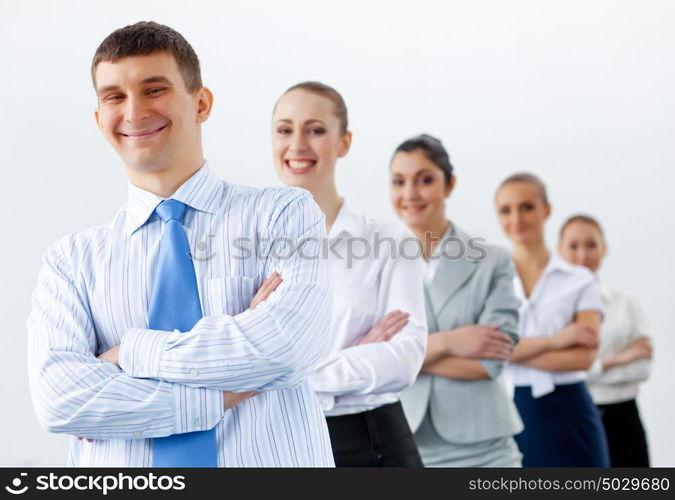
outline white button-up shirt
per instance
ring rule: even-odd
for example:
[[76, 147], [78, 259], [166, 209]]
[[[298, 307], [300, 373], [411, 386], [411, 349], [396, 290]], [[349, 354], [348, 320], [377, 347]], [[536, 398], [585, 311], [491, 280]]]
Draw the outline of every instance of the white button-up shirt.
[[[371, 221], [351, 210], [343, 203], [328, 237], [329, 249], [328, 259], [333, 290], [333, 312], [330, 332], [331, 350], [310, 378], [311, 385], [317, 392], [326, 415], [331, 416], [361, 412], [398, 401], [400, 391], [413, 383], [421, 367], [425, 355], [427, 335], [421, 255], [417, 239], [405, 228], [390, 223]], [[397, 309], [410, 314], [408, 324], [389, 341], [357, 345], [358, 341], [386, 314]]]
[[602, 371], [602, 359], [616, 355], [639, 337], [649, 337], [648, 323], [636, 296], [620, 290], [612, 290], [602, 287], [602, 297], [605, 310], [605, 317], [602, 324], [600, 344], [598, 358], [589, 372], [588, 387], [595, 404], [606, 404], [617, 403], [630, 400], [637, 396], [639, 382], [645, 381], [650, 376], [651, 360], [643, 359], [635, 361], [629, 364], [615, 367], [605, 372]]
[[[326, 331], [330, 322], [330, 296], [327, 261], [302, 257], [319, 253], [313, 248], [325, 235], [325, 218], [308, 193], [296, 188], [256, 189], [222, 182], [204, 165], [171, 196], [188, 205], [183, 222], [192, 255], [204, 317], [188, 332], [147, 330], [148, 309], [164, 223], [153, 211], [163, 198], [129, 184], [129, 200], [109, 224], [63, 238], [46, 252], [28, 323], [29, 382], [40, 425], [50, 431], [72, 435], [67, 463], [71, 466], [147, 467], [152, 464], [152, 438], [216, 427], [220, 467], [277, 466], [333, 466], [333, 459], [325, 418], [307, 378], [329, 347]], [[280, 272], [284, 283], [254, 310], [247, 309], [258, 286], [274, 271]], [[294, 253], [255, 252], [254, 242], [283, 240], [294, 244]], [[222, 391], [264, 391], [227, 410], [223, 410]], [[119, 366], [96, 359], [98, 355], [119, 344]], [[75, 436], [95, 439], [92, 444]]]
[[[593, 274], [587, 268], [569, 264], [553, 252], [547, 265], [532, 291], [530, 297], [526, 297], [520, 277], [516, 274], [514, 281], [516, 296], [521, 300], [519, 326], [519, 333], [522, 338], [551, 337], [574, 320], [576, 313], [588, 310], [603, 312], [603, 308], [599, 285]], [[531, 386], [533, 397], [537, 398], [554, 391], [556, 384], [567, 384], [585, 380], [587, 371], [552, 372], [516, 364], [509, 364], [504, 373], [512, 391], [515, 386]]]

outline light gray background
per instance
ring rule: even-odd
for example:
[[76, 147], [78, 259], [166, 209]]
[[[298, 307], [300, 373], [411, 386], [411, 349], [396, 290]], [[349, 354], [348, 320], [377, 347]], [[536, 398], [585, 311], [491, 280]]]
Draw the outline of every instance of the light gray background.
[[554, 245], [561, 220], [578, 210], [597, 215], [606, 227], [611, 252], [602, 274], [608, 284], [638, 291], [653, 326], [655, 356], [652, 379], [642, 387], [640, 402], [655, 466], [675, 466], [675, 392], [673, 388], [675, 344], [672, 325], [675, 239], [672, 220], [675, 114], [675, 3], [668, 1], [569, 0], [551, 1], [353, 1], [217, 2], [183, 1], [47, 2], [3, 0], [0, 9], [0, 94], [2, 101], [0, 136], [2, 156], [0, 316], [4, 325], [0, 347], [0, 466], [53, 466], [65, 464], [67, 437], [47, 434], [37, 423], [27, 389], [25, 323], [44, 248], [63, 235], [108, 222], [126, 199], [126, 179], [118, 157], [99, 135], [93, 120], [95, 98], [89, 77], [89, 63], [96, 47], [111, 30], [141, 20], [155, 20], [179, 29], [194, 46], [202, 61], [204, 82], [215, 94], [215, 109], [204, 129], [206, 155], [218, 174], [229, 181], [260, 186], [278, 184], [271, 165], [269, 133], [271, 106], [285, 87], [302, 80], [319, 79], [342, 91], [350, 109], [354, 143], [350, 155], [339, 163], [339, 189], [353, 206], [374, 217], [392, 218], [387, 195], [387, 167], [392, 150], [403, 139], [423, 131], [442, 137], [456, 166], [459, 184], [447, 210], [451, 218], [468, 231], [505, 244], [492, 209], [492, 194], [499, 181], [517, 169], [539, 173], [548, 185], [555, 210], [548, 226], [549, 245]]

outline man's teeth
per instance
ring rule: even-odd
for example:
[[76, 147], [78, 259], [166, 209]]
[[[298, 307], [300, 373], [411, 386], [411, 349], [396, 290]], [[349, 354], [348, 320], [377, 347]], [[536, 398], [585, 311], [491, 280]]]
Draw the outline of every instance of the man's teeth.
[[312, 166], [314, 162], [312, 161], [304, 161], [288, 160], [288, 164], [290, 168], [295, 169], [301, 169], [306, 168]]

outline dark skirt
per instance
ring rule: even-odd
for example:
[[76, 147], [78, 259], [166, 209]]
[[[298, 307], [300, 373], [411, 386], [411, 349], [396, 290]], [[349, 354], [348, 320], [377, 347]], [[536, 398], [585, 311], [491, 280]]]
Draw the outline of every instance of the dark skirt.
[[640, 417], [636, 401], [632, 399], [624, 402], [602, 405], [598, 405], [607, 437], [609, 447], [610, 463], [612, 467], [649, 467], [649, 460], [648, 447], [645, 432]]
[[400, 402], [380, 406], [372, 410], [355, 414], [327, 417], [327, 421], [333, 452], [336, 467], [424, 467]]
[[530, 387], [517, 387], [515, 391], [515, 402], [525, 426], [523, 432], [514, 436], [523, 456], [523, 467], [609, 467], [609, 457], [606, 437], [598, 409], [593, 403], [584, 382], [570, 384], [558, 385], [553, 392], [539, 398], [533, 398]]

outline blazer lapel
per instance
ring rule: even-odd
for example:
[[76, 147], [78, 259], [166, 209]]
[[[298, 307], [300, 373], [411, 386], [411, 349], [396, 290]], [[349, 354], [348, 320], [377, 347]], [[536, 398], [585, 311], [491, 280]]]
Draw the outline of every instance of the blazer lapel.
[[[452, 260], [441, 257], [438, 267], [427, 292], [435, 316], [438, 317], [443, 309], [449, 302], [452, 297], [463, 287], [477, 269], [478, 260], [469, 260], [465, 255], [458, 259]], [[454, 236], [463, 240], [465, 250], [467, 247], [469, 237], [459, 229], [455, 227]]]

